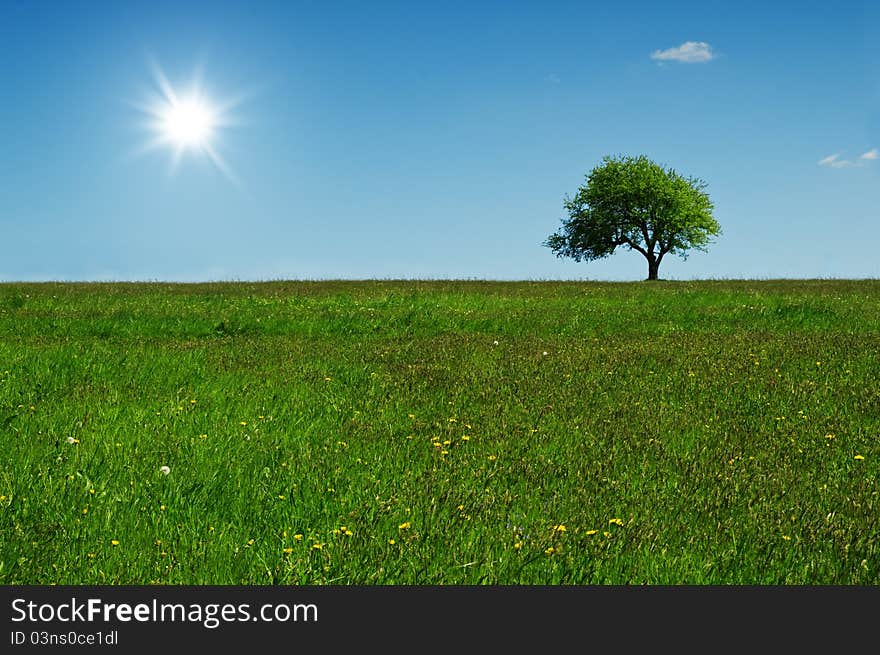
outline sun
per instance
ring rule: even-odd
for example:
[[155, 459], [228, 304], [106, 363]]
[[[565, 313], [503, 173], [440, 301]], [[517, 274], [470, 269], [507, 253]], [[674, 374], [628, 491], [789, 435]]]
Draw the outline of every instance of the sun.
[[216, 123], [215, 111], [208, 103], [197, 97], [184, 99], [177, 102], [169, 103], [162, 113], [160, 130], [165, 139], [170, 143], [181, 149], [191, 148], [196, 149], [204, 148], [209, 145]]
[[149, 117], [143, 125], [151, 134], [140, 152], [166, 148], [171, 154], [171, 171], [175, 171], [185, 154], [207, 157], [229, 180], [236, 181], [230, 168], [218, 152], [218, 145], [223, 129], [239, 123], [229, 112], [239, 101], [215, 102], [203, 87], [200, 74], [195, 75], [188, 88], [177, 89], [170, 82], [157, 63], [152, 63], [155, 87], [144, 102], [134, 104]]

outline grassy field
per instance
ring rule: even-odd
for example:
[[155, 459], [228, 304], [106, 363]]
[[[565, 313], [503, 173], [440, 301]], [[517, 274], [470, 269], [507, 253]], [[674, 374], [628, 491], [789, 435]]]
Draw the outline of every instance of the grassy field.
[[171, 284], [0, 284], [0, 583], [5, 584], [729, 584], [879, 584], [880, 575], [880, 280], [615, 283], [398, 281]]

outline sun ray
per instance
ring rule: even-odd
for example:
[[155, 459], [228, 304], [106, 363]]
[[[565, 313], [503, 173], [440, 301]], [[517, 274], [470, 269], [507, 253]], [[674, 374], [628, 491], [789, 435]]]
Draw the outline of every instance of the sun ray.
[[246, 94], [240, 94], [219, 102], [213, 101], [203, 89], [203, 66], [198, 63], [188, 88], [182, 89], [174, 87], [156, 60], [148, 58], [154, 85], [147, 102], [133, 101], [129, 103], [147, 116], [142, 125], [152, 136], [138, 149], [136, 155], [162, 148], [170, 149], [171, 155], [169, 172], [174, 175], [186, 154], [203, 155], [228, 179], [237, 184], [237, 179], [231, 168], [217, 150], [215, 145], [221, 129], [241, 124], [241, 120], [229, 112], [244, 100]]

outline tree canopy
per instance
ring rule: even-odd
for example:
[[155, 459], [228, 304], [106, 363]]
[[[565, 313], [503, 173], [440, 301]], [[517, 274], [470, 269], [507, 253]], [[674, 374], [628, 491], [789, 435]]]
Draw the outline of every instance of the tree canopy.
[[586, 184], [580, 187], [574, 197], [565, 196], [564, 207], [569, 215], [558, 232], [551, 235], [544, 243], [559, 257], [568, 257], [578, 261], [591, 261], [610, 256], [619, 247], [637, 251], [648, 260], [648, 280], [658, 280], [659, 266], [664, 256], [670, 253], [686, 258], [689, 250], [706, 250], [712, 237], [720, 234], [721, 228], [712, 215], [714, 207], [705, 190], [707, 184], [700, 179], [685, 177], [642, 156], [607, 157], [586, 176]]

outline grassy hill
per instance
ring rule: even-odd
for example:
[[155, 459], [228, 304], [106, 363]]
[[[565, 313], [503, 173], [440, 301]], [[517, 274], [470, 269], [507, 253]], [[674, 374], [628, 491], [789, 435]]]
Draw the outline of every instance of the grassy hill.
[[295, 282], [190, 284], [0, 284], [0, 584], [478, 584], [632, 583], [879, 584], [880, 572], [880, 281], [813, 280], [628, 283], [429, 281]]

